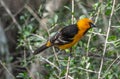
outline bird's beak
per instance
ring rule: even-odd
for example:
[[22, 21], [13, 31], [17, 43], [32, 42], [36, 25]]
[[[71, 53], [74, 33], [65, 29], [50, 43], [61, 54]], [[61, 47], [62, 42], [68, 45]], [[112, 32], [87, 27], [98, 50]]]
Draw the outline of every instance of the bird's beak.
[[97, 27], [92, 23], [91, 22], [89, 23], [90, 27]]

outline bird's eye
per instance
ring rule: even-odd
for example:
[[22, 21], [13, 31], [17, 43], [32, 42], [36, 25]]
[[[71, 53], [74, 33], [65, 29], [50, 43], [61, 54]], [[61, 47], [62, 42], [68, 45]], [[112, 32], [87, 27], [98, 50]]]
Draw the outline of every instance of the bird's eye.
[[93, 23], [89, 22], [90, 27], [96, 27]]

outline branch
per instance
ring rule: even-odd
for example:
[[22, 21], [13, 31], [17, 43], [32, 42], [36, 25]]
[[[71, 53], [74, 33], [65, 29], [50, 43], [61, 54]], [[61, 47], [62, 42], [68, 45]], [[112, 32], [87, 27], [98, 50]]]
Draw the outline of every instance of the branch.
[[[109, 25], [107, 31], [106, 37], [104, 45], [105, 45], [103, 51], [103, 57], [105, 56], [107, 45], [107, 43], [110, 31], [112, 18], [114, 12], [115, 4], [115, 0], [113, 0], [112, 10], [110, 16], [109, 21]], [[98, 75], [98, 79], [100, 79], [101, 73], [103, 66], [103, 62], [104, 60], [102, 57], [100, 67], [98, 73], [99, 71]]]

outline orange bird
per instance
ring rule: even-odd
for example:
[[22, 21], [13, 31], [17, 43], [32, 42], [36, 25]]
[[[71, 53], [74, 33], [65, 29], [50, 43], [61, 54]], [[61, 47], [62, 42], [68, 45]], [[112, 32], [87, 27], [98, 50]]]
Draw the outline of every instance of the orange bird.
[[91, 27], [95, 27], [95, 24], [94, 26], [93, 21], [87, 18], [83, 18], [83, 19], [78, 20], [76, 24], [69, 25], [63, 28], [59, 31], [45, 43], [45, 44], [38, 48], [34, 51], [34, 54], [37, 54], [48, 48], [52, 46], [54, 46], [58, 48], [63, 50], [71, 47], [77, 43], [85, 34]]

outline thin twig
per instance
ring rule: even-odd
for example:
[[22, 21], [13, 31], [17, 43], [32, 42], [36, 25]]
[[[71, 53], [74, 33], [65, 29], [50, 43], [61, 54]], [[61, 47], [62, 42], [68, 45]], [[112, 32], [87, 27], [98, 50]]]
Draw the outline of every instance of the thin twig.
[[[26, 4], [25, 7], [34, 17], [39, 23], [40, 26], [41, 24], [41, 23], [45, 23], [44, 24], [46, 23], [44, 22], [41, 22], [41, 20], [37, 14], [33, 11], [31, 7]], [[47, 27], [45, 26], [43, 26], [45, 27], [41, 26], [42, 27], [47, 31], [48, 34], [50, 34]]]
[[8, 74], [12, 76], [13, 79], [17, 79], [15, 77], [8, 69], [3, 63], [0, 59], [0, 63], [3, 67], [8, 73]]
[[86, 8], [81, 4], [82, 2], [78, 0], [75, 0], [78, 6], [82, 11], [84, 15], [88, 16], [88, 12]]
[[87, 69], [80, 67], [77, 68], [83, 70], [84, 70], [84, 71], [92, 73], [97, 73], [99, 72]]
[[[92, 31], [90, 35], [89, 36], [87, 46], [87, 51], [86, 56], [88, 56], [89, 47], [92, 35], [92, 33], [96, 33]], [[100, 13], [100, 10], [98, 9], [97, 15], [95, 19], [95, 23], [93, 24], [96, 24]]]
[[[119, 55], [110, 65], [106, 70], [105, 73], [109, 72], [109, 71], [113, 65], [120, 57]], [[104, 79], [104, 77], [108, 74], [104, 74], [106, 75], [103, 75], [102, 79]]]
[[33, 11], [31, 7], [26, 4], [25, 7], [34, 17], [39, 23], [40, 24], [41, 24], [40, 21], [41, 20], [37, 14]]
[[106, 36], [106, 34], [97, 33], [95, 32], [91, 32], [96, 35]]
[[[92, 38], [93, 30], [92, 30], [89, 36], [87, 44], [87, 49], [86, 56], [88, 57], [89, 48], [91, 39]], [[100, 10], [98, 8], [97, 17], [95, 19], [95, 23], [94, 23], [95, 25], [97, 21], [100, 13]], [[86, 73], [87, 77], [87, 79], [89, 79], [89, 75], [87, 71]], [[87, 60], [86, 65], [87, 67], [88, 62]]]
[[105, 44], [103, 51], [103, 58], [102, 56], [100, 67], [98, 73], [99, 71], [98, 75], [98, 79], [101, 79], [100, 75], [101, 76], [102, 67], [103, 67], [104, 56], [106, 52], [107, 44], [108, 39], [110, 31], [111, 26], [111, 22], [114, 11], [115, 5], [115, 0], [113, 0], [112, 10], [110, 16], [109, 20], [109, 24], [107, 32], [105, 41], [104, 46]]
[[[68, 79], [75, 79], [69, 75], [68, 74]], [[63, 77], [59, 79], [65, 79], [66, 76]]]
[[120, 26], [110, 26], [116, 28], [118, 28], [116, 29], [120, 28]]
[[69, 55], [68, 60], [67, 67], [65, 77], [65, 79], [70, 79], [68, 78], [69, 72], [70, 60], [71, 59]]
[[118, 40], [107, 42], [108, 43], [112, 43], [119, 42], [120, 40], [119, 38]]
[[74, 0], [72, 0], [72, 24], [74, 24]]
[[58, 53], [62, 50], [59, 50], [56, 54], [56, 52], [54, 47], [52, 47], [53, 49], [54, 55], [56, 59], [56, 60], [58, 63], [59, 66], [60, 64], [59, 63], [58, 54], [57, 53]]
[[32, 79], [35, 79], [35, 77], [31, 71], [26, 67], [25, 67], [27, 71]]
[[[92, 32], [89, 36], [87, 46], [87, 50], [86, 55], [88, 58], [88, 54], [90, 42], [92, 37]], [[86, 71], [87, 79], [89, 79], [89, 73], [87, 72]], [[88, 61], [86, 62], [86, 66], [87, 68]]]
[[41, 56], [40, 58], [48, 63], [57, 69], [59, 70], [57, 71], [62, 71], [58, 68], [60, 67], [58, 67], [53, 63], [51, 62], [47, 59]]

